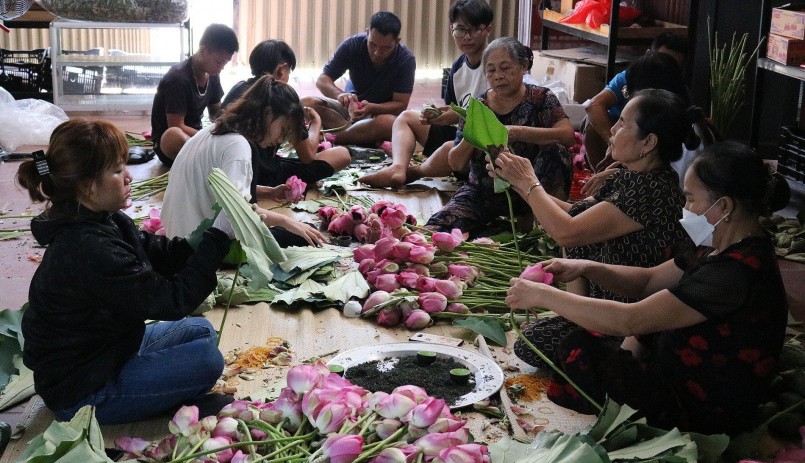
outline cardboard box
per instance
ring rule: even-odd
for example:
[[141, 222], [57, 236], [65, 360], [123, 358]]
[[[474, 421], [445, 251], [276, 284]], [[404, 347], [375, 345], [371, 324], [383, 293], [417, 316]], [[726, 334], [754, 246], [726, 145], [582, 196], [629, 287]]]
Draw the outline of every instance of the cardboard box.
[[781, 8], [773, 8], [772, 13], [770, 29], [769, 33], [801, 40], [805, 39], [805, 11], [788, 10]]
[[581, 103], [594, 96], [604, 88], [605, 82], [605, 68], [601, 66], [576, 62], [539, 54], [535, 58], [531, 71], [532, 76], [540, 83], [548, 73], [565, 85], [569, 98], [577, 103]]
[[805, 40], [800, 40], [774, 34], [770, 34], [768, 38], [767, 53], [767, 58], [789, 66], [796, 66], [805, 63]]

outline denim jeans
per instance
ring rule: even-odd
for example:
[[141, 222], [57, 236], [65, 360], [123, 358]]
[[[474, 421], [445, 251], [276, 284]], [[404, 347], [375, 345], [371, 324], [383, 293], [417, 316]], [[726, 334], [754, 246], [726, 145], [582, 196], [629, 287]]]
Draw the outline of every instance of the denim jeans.
[[147, 326], [139, 352], [124, 365], [118, 376], [101, 388], [70, 407], [53, 411], [59, 420], [69, 420], [83, 405], [94, 405], [97, 420], [102, 424], [117, 424], [142, 420], [177, 409], [179, 405], [209, 392], [223, 371], [224, 363], [223, 357], [217, 346], [217, 335], [209, 321], [198, 316], [177, 321], [155, 323]]

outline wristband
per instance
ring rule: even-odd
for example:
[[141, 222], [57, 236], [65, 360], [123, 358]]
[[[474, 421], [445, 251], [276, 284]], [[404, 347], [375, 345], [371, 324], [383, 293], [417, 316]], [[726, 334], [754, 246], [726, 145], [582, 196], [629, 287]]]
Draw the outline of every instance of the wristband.
[[535, 188], [541, 186], [541, 182], [537, 181], [528, 188], [524, 197], [526, 201], [527, 201], [530, 195]]

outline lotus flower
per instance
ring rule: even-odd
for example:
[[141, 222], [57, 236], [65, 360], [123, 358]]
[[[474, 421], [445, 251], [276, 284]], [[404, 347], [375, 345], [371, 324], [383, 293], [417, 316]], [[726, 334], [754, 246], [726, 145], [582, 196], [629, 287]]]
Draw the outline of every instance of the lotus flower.
[[395, 326], [399, 324], [402, 318], [402, 314], [401, 310], [397, 307], [385, 307], [378, 312], [377, 317], [377, 323], [381, 326], [391, 327]]
[[453, 313], [462, 314], [469, 314], [470, 310], [464, 303], [454, 302], [447, 305], [446, 311]]
[[382, 393], [375, 393], [376, 403], [374, 407], [375, 410], [382, 418], [399, 420], [403, 419], [417, 404], [413, 399], [406, 395], [394, 392], [390, 394]]
[[463, 420], [459, 419], [454, 416], [444, 416], [443, 413], [432, 425], [428, 427], [427, 431], [430, 433], [440, 433], [456, 431], [465, 426], [467, 422]]
[[374, 285], [376, 289], [391, 292], [395, 290], [400, 288], [400, 284], [397, 279], [398, 275], [390, 273], [382, 274], [377, 276], [375, 280]]
[[357, 247], [353, 250], [354, 261], [360, 263], [365, 259], [370, 258], [374, 259], [374, 249], [375, 245], [368, 244], [364, 244]]
[[446, 463], [487, 463], [491, 461], [488, 452], [488, 448], [482, 445], [471, 443], [473, 444], [462, 444], [441, 450], [438, 455], [438, 461]]
[[391, 393], [403, 395], [407, 397], [414, 401], [417, 405], [418, 404], [425, 400], [428, 396], [427, 392], [422, 388], [418, 386], [412, 385], [405, 385], [395, 388]]
[[353, 221], [351, 216], [347, 214], [343, 214], [336, 217], [330, 222], [327, 228], [328, 232], [329, 232], [335, 235], [353, 235], [355, 227], [357, 224]]
[[496, 242], [491, 239], [487, 237], [481, 237], [473, 240], [471, 242], [475, 244], [492, 245], [498, 244]]
[[[213, 437], [205, 440], [201, 445], [201, 449], [205, 451], [210, 451], [231, 445], [232, 443], [232, 439], [225, 436], [221, 436], [219, 437]], [[228, 448], [214, 453], [216, 462], [227, 463], [234, 457], [234, 451], [232, 448]]]
[[385, 259], [377, 262], [375, 268], [379, 269], [383, 273], [396, 274], [399, 270], [399, 265], [395, 262]]
[[435, 291], [445, 296], [449, 300], [454, 300], [459, 298], [463, 294], [463, 290], [454, 282], [450, 280], [435, 280], [434, 287]]
[[238, 421], [231, 417], [226, 416], [218, 419], [217, 423], [211, 434], [213, 437], [226, 436], [230, 437], [234, 437], [238, 428]]
[[462, 243], [466, 238], [459, 229], [454, 228], [450, 233], [442, 232], [434, 233], [431, 238], [434, 244], [440, 251], [447, 252], [453, 251], [456, 247]]
[[371, 232], [370, 226], [365, 223], [358, 223], [353, 230], [355, 238], [361, 242], [367, 242], [370, 236]]
[[324, 227], [327, 227], [334, 218], [343, 214], [339, 208], [332, 206], [321, 206], [317, 212], [318, 217], [320, 218]]
[[413, 330], [417, 330], [422, 329], [430, 325], [432, 321], [430, 315], [425, 311], [421, 309], [414, 309], [405, 320], [405, 324], [408, 329]]
[[542, 268], [542, 264], [539, 263], [534, 265], [526, 267], [520, 276], [520, 278], [535, 282], [547, 284], [549, 285], [553, 283], [553, 274], [548, 272], [544, 272]]
[[407, 217], [407, 212], [403, 205], [393, 205], [385, 208], [379, 216], [381, 221], [387, 228], [392, 230], [400, 227], [406, 223]]
[[379, 261], [386, 258], [390, 256], [394, 247], [399, 241], [398, 239], [391, 237], [385, 237], [377, 241], [374, 245], [374, 256], [375, 260]]
[[370, 213], [374, 213], [380, 215], [387, 207], [394, 206], [394, 203], [387, 200], [380, 200], [373, 204], [370, 208]]
[[370, 294], [364, 303], [363, 306], [362, 312], [366, 312], [378, 305], [386, 302], [390, 299], [390, 295], [387, 291], [379, 290]]
[[365, 275], [376, 267], [376, 262], [371, 258], [366, 258], [362, 260], [361, 259], [358, 269], [361, 274]]
[[374, 430], [381, 439], [386, 439], [392, 435], [399, 430], [402, 425], [402, 422], [396, 419], [386, 418], [382, 420], [374, 423]]
[[460, 278], [465, 281], [470, 282], [474, 281], [478, 276], [478, 270], [474, 267], [469, 265], [457, 264], [449, 264], [448, 267], [448, 272], [451, 276], [455, 276]]
[[405, 270], [396, 275], [398, 283], [406, 288], [415, 289], [420, 278], [418, 274], [411, 271]]
[[419, 233], [410, 233], [403, 238], [403, 242], [404, 241], [417, 245], [422, 246], [428, 244], [427, 238], [423, 235]]
[[469, 432], [465, 427], [459, 430], [445, 433], [434, 433], [428, 434], [416, 440], [413, 444], [420, 448], [424, 452], [426, 459], [436, 457], [441, 451], [450, 447], [466, 444], [469, 438]]
[[356, 459], [361, 452], [363, 444], [363, 437], [356, 435], [351, 435], [333, 434], [324, 441], [321, 448], [324, 455], [328, 458], [330, 463], [350, 463]]
[[428, 397], [423, 401], [415, 406], [409, 413], [406, 418], [410, 425], [420, 428], [427, 428], [435, 423], [440, 416], [442, 411], [445, 407], [445, 401], [442, 399], [437, 399], [432, 397]]
[[435, 292], [435, 284], [437, 280], [436, 278], [428, 277], [420, 277], [420, 278], [417, 284], [417, 288], [421, 292]]
[[421, 294], [420, 292], [418, 300], [421, 309], [430, 314], [442, 312], [447, 308], [447, 299], [443, 294], [436, 292], [426, 292]]
[[430, 276], [430, 269], [426, 264], [413, 263], [409, 262], [406, 266], [407, 269], [416, 273], [421, 276]]
[[434, 258], [435, 250], [430, 246], [419, 246], [415, 245], [411, 247], [408, 258], [411, 262], [423, 264], [428, 264], [432, 262]]
[[139, 457], [144, 456], [144, 452], [150, 443], [141, 438], [123, 437], [119, 437], [114, 441], [117, 447], [131, 455]]
[[[371, 461], [371, 463], [407, 463], [407, 457], [404, 452], [400, 449], [395, 447], [387, 447], [380, 451]], [[385, 438], [381, 436], [381, 440]]]
[[401, 241], [394, 245], [392, 249], [391, 254], [394, 259], [403, 260], [409, 259], [408, 258], [411, 250], [414, 245], [411, 242]]
[[350, 408], [343, 404], [336, 402], [332, 402], [323, 406], [314, 421], [310, 422], [323, 434], [327, 434], [338, 431], [346, 420], [350, 415]]
[[297, 203], [303, 198], [307, 185], [304, 181], [295, 176], [290, 176], [292, 177], [288, 178], [285, 184], [289, 187], [285, 194], [285, 198], [287, 202], [293, 203]]
[[361, 205], [355, 205], [350, 208], [349, 213], [355, 223], [357, 224], [365, 222], [367, 218], [367, 212]]
[[303, 394], [314, 388], [320, 380], [320, 374], [314, 365], [303, 365], [298, 365], [290, 369], [287, 375], [287, 385], [297, 394]]
[[156, 235], [164, 236], [166, 233], [160, 218], [160, 209], [152, 208], [149, 213], [149, 217], [147, 219], [143, 220], [141, 229], [149, 233]]
[[195, 433], [200, 426], [197, 426], [199, 418], [199, 411], [197, 406], [193, 405], [191, 406], [184, 406], [179, 409], [169, 423], [169, 431], [173, 434], [187, 437]]

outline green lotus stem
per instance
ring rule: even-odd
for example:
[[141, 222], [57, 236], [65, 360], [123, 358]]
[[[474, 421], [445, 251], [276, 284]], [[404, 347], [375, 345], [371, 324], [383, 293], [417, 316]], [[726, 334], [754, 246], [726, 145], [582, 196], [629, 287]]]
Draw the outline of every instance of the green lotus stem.
[[[281, 442], [284, 439], [271, 439], [273, 440], [253, 441], [243, 441], [224, 446], [187, 455], [176, 458], [172, 458], [168, 463], [179, 463], [192, 460], [202, 456], [215, 453], [232, 448], [237, 448], [246, 447], [252, 445], [262, 445]], [[298, 458], [302, 454], [289, 457], [285, 457], [272, 460], [272, 462], [281, 462], [288, 461], [294, 458]], [[284, 450], [299, 444], [298, 442], [291, 442], [281, 448]], [[275, 456], [275, 452], [263, 457], [263, 459]]]
[[218, 333], [217, 344], [219, 347], [222, 336], [229, 309], [231, 305], [231, 303], [239, 274], [240, 268], [239, 263], [236, 267], [236, 270], [230, 290], [226, 306], [225, 307], [224, 313]]
[[30, 231], [30, 228], [23, 228], [19, 229], [4, 229], [0, 230], [0, 233], [9, 233], [26, 232]]
[[32, 218], [37, 216], [35, 215], [0, 215], [0, 220], [9, 219]]
[[578, 386], [570, 377], [533, 344], [522, 332], [519, 327], [515, 322], [514, 314], [514, 310], [510, 309], [510, 319], [512, 323], [512, 327], [520, 340], [521, 340], [558, 374], [572, 386], [586, 399], [595, 407], [599, 410], [599, 412], [603, 410], [603, 407]]
[[504, 192], [506, 196], [509, 210], [509, 216], [512, 229], [513, 239], [521, 272], [524, 270], [521, 253], [520, 252], [516, 229], [516, 225], [514, 216], [513, 205], [510, 190], [510, 188], [506, 188]]
[[365, 461], [379, 453], [383, 448], [387, 447], [389, 443], [394, 442], [396, 445], [396, 440], [407, 432], [408, 432], [408, 426], [403, 426], [386, 439], [369, 445], [364, 447], [358, 457], [352, 463], [360, 463]]

